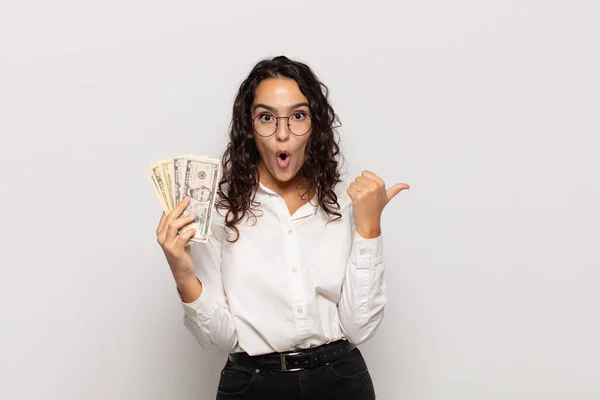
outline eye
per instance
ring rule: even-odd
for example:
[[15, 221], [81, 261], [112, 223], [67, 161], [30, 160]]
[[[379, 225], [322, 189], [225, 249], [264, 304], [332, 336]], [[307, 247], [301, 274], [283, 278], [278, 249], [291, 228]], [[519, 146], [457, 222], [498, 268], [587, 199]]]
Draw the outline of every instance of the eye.
[[267, 123], [273, 122], [274, 118], [273, 116], [267, 113], [264, 113], [259, 116], [259, 118], [260, 122]]
[[306, 113], [304, 112], [297, 112], [293, 114], [293, 119], [297, 121], [301, 121], [305, 119], [306, 117]]

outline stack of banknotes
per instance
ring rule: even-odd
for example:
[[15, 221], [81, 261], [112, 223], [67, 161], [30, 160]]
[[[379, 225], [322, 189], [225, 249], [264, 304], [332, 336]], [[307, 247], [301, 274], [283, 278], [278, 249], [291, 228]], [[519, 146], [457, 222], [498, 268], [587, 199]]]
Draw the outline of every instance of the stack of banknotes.
[[179, 233], [184, 232], [189, 229], [195, 229], [197, 233], [187, 242], [199, 242], [206, 243], [211, 234], [210, 227], [218, 185], [220, 172], [220, 160], [188, 154], [160, 161], [150, 167], [151, 172], [149, 176], [163, 210], [167, 214], [181, 202], [186, 196], [190, 198], [190, 203], [184, 211], [183, 216], [196, 216], [195, 221], [182, 228]]

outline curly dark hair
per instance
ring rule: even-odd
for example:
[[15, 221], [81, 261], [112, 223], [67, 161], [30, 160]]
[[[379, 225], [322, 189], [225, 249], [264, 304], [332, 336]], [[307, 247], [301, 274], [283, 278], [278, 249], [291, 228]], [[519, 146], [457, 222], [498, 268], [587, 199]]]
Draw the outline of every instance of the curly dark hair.
[[222, 177], [219, 183], [217, 208], [227, 210], [225, 217], [225, 226], [235, 231], [236, 236], [234, 240], [226, 239], [232, 243], [239, 239], [239, 231], [236, 226], [247, 214], [256, 220], [255, 208], [261, 204], [254, 200], [259, 181], [257, 166], [260, 156], [254, 140], [251, 112], [256, 87], [265, 79], [283, 77], [295, 80], [304, 96], [308, 99], [312, 122], [311, 135], [308, 141], [305, 161], [300, 171], [303, 177], [302, 182], [308, 184], [308, 190], [300, 195], [304, 198], [312, 188], [316, 189], [319, 206], [323, 208], [329, 217], [330, 221], [341, 218], [340, 207], [334, 188], [341, 181], [338, 160], [341, 156], [339, 148], [339, 136], [335, 129], [342, 125], [329, 102], [329, 90], [316, 76], [306, 64], [291, 60], [283, 55], [258, 62], [241, 85], [234, 102], [231, 124], [229, 130], [229, 142], [222, 158]]

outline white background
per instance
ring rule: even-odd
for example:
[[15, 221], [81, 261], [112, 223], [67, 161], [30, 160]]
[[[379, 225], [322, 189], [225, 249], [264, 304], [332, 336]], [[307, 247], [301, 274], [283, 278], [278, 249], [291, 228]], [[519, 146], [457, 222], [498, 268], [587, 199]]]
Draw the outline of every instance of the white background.
[[464, 1], [405, 1], [219, 2], [115, 0], [92, 1], [5, 1], [0, 8], [0, 158], [2, 177], [0, 247], [0, 398], [9, 399], [213, 399], [224, 358], [207, 355], [184, 328], [173, 279], [154, 235], [161, 210], [146, 176], [151, 162], [189, 152], [219, 157], [224, 148], [235, 90], [256, 62], [265, 57], [282, 54], [308, 63], [330, 88], [332, 102], [344, 125], [340, 130], [348, 181], [367, 168], [380, 175], [390, 184], [407, 181], [413, 188], [398, 195], [384, 212], [384, 241], [389, 298], [386, 316], [375, 338], [361, 346], [381, 400], [579, 400], [600, 398], [600, 181], [600, 78], [600, 5], [594, 1]]

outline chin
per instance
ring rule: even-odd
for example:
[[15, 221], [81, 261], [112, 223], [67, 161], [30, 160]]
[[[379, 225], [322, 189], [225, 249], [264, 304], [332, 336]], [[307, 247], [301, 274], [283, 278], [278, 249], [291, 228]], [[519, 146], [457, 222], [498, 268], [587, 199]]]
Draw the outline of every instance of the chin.
[[287, 170], [285, 171], [279, 171], [277, 169], [269, 171], [274, 179], [280, 182], [288, 182], [290, 181], [297, 175], [298, 171]]
[[295, 177], [296, 173], [292, 173], [286, 172], [285, 173], [273, 174], [273, 176], [277, 181], [284, 182], [288, 182], [292, 180]]

